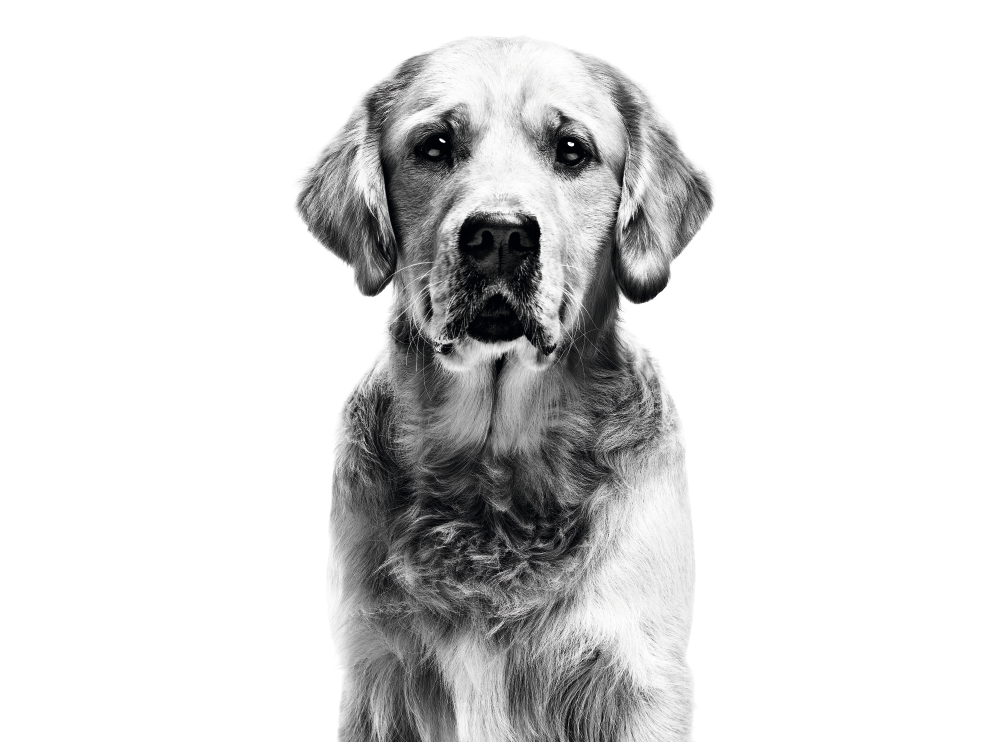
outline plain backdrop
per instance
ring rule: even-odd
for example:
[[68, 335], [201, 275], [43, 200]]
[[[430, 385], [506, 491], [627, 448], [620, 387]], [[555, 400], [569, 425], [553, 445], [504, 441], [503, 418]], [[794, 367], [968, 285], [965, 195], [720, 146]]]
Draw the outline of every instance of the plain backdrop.
[[330, 740], [336, 725], [339, 678], [329, 634], [324, 590], [334, 434], [343, 400], [382, 348], [390, 296], [360, 297], [348, 269], [313, 240], [293, 209], [300, 179], [367, 89], [408, 56], [467, 35], [525, 35], [558, 42], [615, 63], [643, 86], [715, 188], [715, 211], [674, 267], [670, 285], [654, 302], [623, 309], [625, 323], [658, 358], [685, 425], [697, 551], [696, 617], [689, 658], [696, 680], [695, 740], [990, 740], [988, 481], [988, 193], [987, 26], [975, 3], [765, 2], [538, 3], [24, 3], [4, 9], [0, 33], [0, 241], [0, 736], [8, 740]]

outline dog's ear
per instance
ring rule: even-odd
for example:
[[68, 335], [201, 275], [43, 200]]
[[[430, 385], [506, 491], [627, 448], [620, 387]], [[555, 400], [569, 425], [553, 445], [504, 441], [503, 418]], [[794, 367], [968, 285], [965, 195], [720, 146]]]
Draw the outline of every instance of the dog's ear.
[[712, 207], [711, 189], [706, 176], [694, 168], [679, 149], [673, 135], [657, 115], [641, 90], [619, 73], [611, 69], [612, 94], [626, 127], [628, 142], [620, 202], [617, 215], [613, 267], [620, 289], [629, 300], [637, 304], [652, 299], [666, 286], [670, 273], [670, 263], [685, 247], [700, 227]]
[[380, 147], [383, 107], [393, 88], [390, 80], [374, 88], [364, 99], [306, 177], [297, 202], [298, 210], [311, 231], [323, 245], [354, 268], [356, 282], [362, 293], [371, 297], [381, 292], [391, 279], [396, 265], [396, 240], [390, 219], [386, 195]]

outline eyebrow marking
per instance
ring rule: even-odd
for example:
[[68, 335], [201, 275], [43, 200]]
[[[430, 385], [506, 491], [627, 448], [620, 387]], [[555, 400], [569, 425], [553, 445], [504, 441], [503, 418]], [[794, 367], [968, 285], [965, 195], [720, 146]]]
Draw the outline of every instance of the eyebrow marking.
[[544, 129], [547, 139], [567, 137], [573, 137], [581, 142], [595, 159], [600, 159], [595, 139], [589, 127], [580, 120], [566, 114], [558, 108], [554, 108], [549, 111], [549, 115], [545, 121]]
[[468, 129], [468, 120], [465, 106], [457, 105], [438, 112], [435, 108], [428, 108], [411, 115], [405, 120], [397, 132], [397, 138], [408, 146], [415, 144], [430, 135], [440, 133], [449, 130], [459, 137]]

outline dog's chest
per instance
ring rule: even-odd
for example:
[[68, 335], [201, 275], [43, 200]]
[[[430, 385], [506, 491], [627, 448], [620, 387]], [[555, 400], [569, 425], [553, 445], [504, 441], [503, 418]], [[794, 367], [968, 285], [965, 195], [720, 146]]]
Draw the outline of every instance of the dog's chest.
[[451, 620], [484, 617], [496, 620], [522, 617], [565, 598], [569, 586], [584, 567], [591, 524], [589, 507], [598, 491], [610, 481], [609, 472], [571, 449], [510, 460], [483, 459], [466, 467], [463, 462], [420, 462], [398, 493], [400, 507], [394, 524], [388, 564], [414, 605], [428, 610], [432, 615]]

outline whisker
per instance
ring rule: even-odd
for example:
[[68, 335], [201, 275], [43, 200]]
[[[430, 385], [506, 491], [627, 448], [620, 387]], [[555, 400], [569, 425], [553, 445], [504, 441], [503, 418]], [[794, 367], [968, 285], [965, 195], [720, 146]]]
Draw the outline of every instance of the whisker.
[[408, 269], [422, 265], [432, 265], [432, 261], [422, 261], [413, 263], [398, 269], [392, 275], [396, 275]]

